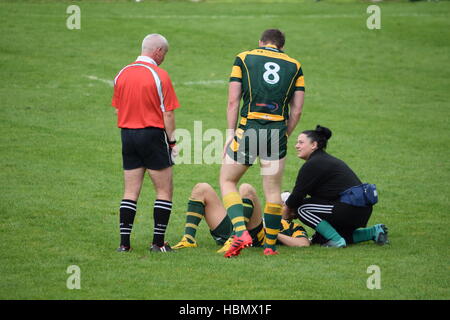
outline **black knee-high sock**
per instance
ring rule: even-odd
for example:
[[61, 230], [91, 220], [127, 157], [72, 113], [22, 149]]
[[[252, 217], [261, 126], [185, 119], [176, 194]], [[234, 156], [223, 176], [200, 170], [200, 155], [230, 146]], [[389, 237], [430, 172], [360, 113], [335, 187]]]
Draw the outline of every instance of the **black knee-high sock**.
[[153, 239], [153, 243], [160, 247], [164, 246], [164, 238], [166, 229], [169, 221], [170, 215], [172, 208], [172, 202], [170, 201], [156, 199], [154, 205], [154, 226]]
[[122, 199], [120, 207], [120, 231], [121, 241], [120, 245], [123, 246], [130, 247], [130, 237], [135, 216], [137, 208], [137, 202], [132, 200]]

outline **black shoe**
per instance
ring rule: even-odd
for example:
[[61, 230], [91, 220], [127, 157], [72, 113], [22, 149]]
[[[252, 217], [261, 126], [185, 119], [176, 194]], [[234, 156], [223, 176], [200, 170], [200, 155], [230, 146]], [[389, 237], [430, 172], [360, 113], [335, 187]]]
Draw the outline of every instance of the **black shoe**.
[[157, 246], [156, 244], [152, 244], [149, 250], [152, 252], [175, 252], [170, 246], [166, 241], [162, 247]]
[[132, 251], [132, 248], [130, 247], [125, 246], [121, 245], [120, 247], [115, 250], [118, 252], [128, 252]]

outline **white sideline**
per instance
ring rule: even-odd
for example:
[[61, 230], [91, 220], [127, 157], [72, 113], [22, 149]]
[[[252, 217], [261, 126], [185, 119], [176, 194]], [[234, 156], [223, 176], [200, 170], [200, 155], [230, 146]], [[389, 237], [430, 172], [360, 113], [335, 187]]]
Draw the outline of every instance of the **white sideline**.
[[[180, 85], [192, 86], [195, 85], [222, 85], [227, 83], [227, 81], [223, 80], [201, 80], [197, 81], [189, 81], [180, 83]], [[111, 86], [113, 88], [114, 84], [113, 80], [103, 79], [93, 75], [88, 75], [85, 77], [91, 80], [99, 81], [107, 84]], [[177, 83], [173, 83], [174, 86]]]
[[112, 88], [114, 85], [114, 81], [112, 80], [102, 79], [95, 76], [89, 75], [87, 76], [85, 76], [89, 79], [103, 82], [110, 85]]

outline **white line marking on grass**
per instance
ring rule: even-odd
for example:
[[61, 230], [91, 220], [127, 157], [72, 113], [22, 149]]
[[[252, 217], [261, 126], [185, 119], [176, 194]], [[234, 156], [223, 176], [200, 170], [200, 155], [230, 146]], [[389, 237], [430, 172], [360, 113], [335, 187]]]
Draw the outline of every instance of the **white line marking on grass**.
[[[173, 20], [186, 19], [190, 20], [193, 19], [209, 19], [213, 20], [226, 19], [272, 19], [281, 17], [276, 15], [133, 15], [131, 16], [123, 16], [115, 17], [113, 18], [134, 19], [156, 19], [154, 20], [167, 19]], [[108, 17], [100, 17], [103, 18], [110, 18]]]
[[[197, 81], [192, 81], [182, 82], [178, 84], [181, 85], [190, 86], [201, 85], [223, 85], [227, 83], [227, 81], [225, 80], [199, 80]], [[87, 75], [85, 77], [91, 80], [99, 81], [107, 84], [111, 86], [113, 88], [114, 84], [113, 80], [103, 79], [93, 75]], [[174, 82], [173, 85], [177, 85]]]
[[111, 85], [109, 86], [114, 86], [114, 84], [113, 80], [104, 79], [96, 77], [97, 76], [87, 75], [89, 76], [85, 76], [89, 79], [103, 82], [104, 83]]
[[[189, 19], [209, 19], [213, 20], [228, 19], [273, 19], [282, 17], [277, 15], [210, 15], [212, 16], [204, 15], [135, 15], [131, 16], [123, 16], [115, 17], [113, 18], [132, 19], [153, 19], [157, 20], [164, 19], [176, 20]], [[332, 19], [339, 18], [360, 18], [364, 17], [364, 14], [349, 14], [345, 13], [329, 14], [316, 14], [299, 14], [294, 16], [296, 19]], [[384, 17], [447, 17], [443, 14], [427, 13], [392, 13], [390, 14], [386, 13]], [[284, 15], [283, 20], [294, 17], [289, 15]], [[96, 17], [96, 19], [106, 19], [110, 17]]]
[[[279, 16], [281, 15], [200, 15], [136, 15], [108, 16], [103, 15], [99, 16], [93, 15], [89, 17], [95, 20], [106, 19], [153, 19], [157, 20], [164, 19], [168, 19], [172, 20], [177, 19], [184, 19], [188, 20], [195, 19], [208, 19], [212, 20], [227, 19], [268, 19], [283, 18], [284, 22], [290, 19], [300, 20], [298, 19], [323, 19], [346, 18], [363, 18], [366, 14], [347, 14], [289, 14]], [[444, 13], [413, 13], [384, 13], [384, 17], [416, 17], [418, 18], [423, 17], [446, 18], [449, 16]], [[26, 13], [26, 17], [60, 18], [59, 14]], [[18, 13], [12, 12], [8, 15], [22, 17], [25, 15], [20, 12]]]
[[181, 85], [191, 86], [194, 85], [214, 85], [218, 84], [220, 85], [225, 84], [228, 82], [224, 80], [200, 80], [198, 81], [190, 81], [181, 83]]

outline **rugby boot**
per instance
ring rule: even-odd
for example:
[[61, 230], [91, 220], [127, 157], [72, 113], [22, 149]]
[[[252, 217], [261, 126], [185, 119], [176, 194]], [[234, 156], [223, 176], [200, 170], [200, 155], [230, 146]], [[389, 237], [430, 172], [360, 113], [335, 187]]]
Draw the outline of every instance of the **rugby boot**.
[[171, 248], [175, 250], [176, 250], [184, 248], [194, 248], [198, 246], [196, 242], [197, 241], [191, 242], [184, 236], [183, 237], [180, 242], [176, 244], [176, 245]]
[[168, 243], [169, 242], [165, 242], [163, 246], [160, 247], [155, 244], [152, 244], [150, 248], [150, 251], [153, 252], [175, 252], [170, 246]]
[[344, 238], [341, 238], [341, 239], [336, 242], [337, 241], [330, 240], [320, 246], [324, 247], [330, 247], [341, 248], [345, 248], [346, 246], [346, 242]]
[[279, 252], [270, 248], [265, 248], [264, 251], [264, 255], [267, 256], [274, 255], [278, 255], [279, 253]]
[[226, 252], [224, 256], [224, 257], [229, 258], [233, 256], [238, 256], [243, 248], [250, 246], [253, 242], [251, 237], [248, 231], [246, 229], [240, 237], [235, 236], [233, 237], [233, 241], [230, 247]]
[[132, 248], [130, 247], [121, 245], [120, 247], [115, 250], [118, 252], [128, 252], [132, 251]]
[[383, 224], [378, 224], [374, 226], [376, 231], [374, 232], [376, 232], [374, 241], [379, 245], [382, 245], [389, 244], [388, 233], [388, 228]]
[[220, 253], [228, 251], [232, 243], [233, 239], [234, 238], [230, 237], [219, 250], [215, 251], [218, 253]]

